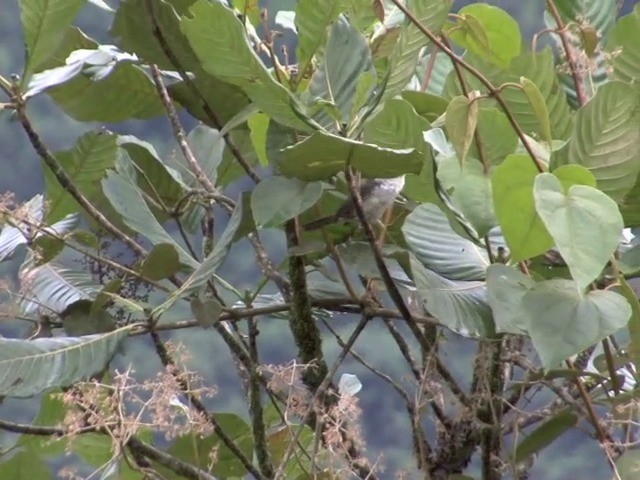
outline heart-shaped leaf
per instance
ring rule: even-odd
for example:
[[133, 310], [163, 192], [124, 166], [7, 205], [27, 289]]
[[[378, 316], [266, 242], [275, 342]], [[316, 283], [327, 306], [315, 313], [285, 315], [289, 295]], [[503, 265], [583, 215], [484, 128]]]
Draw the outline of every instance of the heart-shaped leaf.
[[539, 283], [528, 291], [523, 297], [520, 305], [523, 325], [528, 332], [545, 368], [552, 368], [564, 359], [576, 354], [625, 326], [631, 314], [631, 307], [624, 297], [612, 291], [592, 291], [585, 295], [581, 293], [577, 284], [573, 281], [556, 279]]
[[573, 277], [582, 289], [598, 276], [617, 247], [621, 237], [623, 226], [623, 220], [616, 203], [608, 196], [595, 188], [583, 185], [574, 185], [565, 193], [562, 183], [555, 175], [544, 173], [537, 176], [534, 185], [534, 195], [536, 210], [553, 238]]

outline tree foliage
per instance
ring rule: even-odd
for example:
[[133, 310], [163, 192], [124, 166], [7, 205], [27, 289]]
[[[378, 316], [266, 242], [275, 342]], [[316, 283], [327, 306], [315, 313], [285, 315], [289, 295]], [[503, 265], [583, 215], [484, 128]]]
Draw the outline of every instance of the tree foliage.
[[[277, 12], [274, 25], [257, 1], [123, 0], [116, 9], [94, 0], [91, 6], [111, 12], [110, 45], [93, 39], [72, 23], [85, 2], [20, 0], [26, 55], [21, 75], [0, 75], [4, 111], [19, 121], [42, 164], [46, 191], [22, 204], [7, 197], [1, 203], [0, 262], [12, 258], [20, 264], [16, 289], [11, 287], [4, 311], [14, 338], [0, 338], [0, 396], [40, 399], [39, 415], [30, 425], [0, 419], [1, 430], [21, 434], [0, 457], [0, 472], [8, 478], [98, 475], [102, 478], [390, 478], [383, 461], [371, 454], [360, 425], [396, 417], [393, 409], [360, 410], [361, 398], [379, 395], [367, 382], [378, 378], [405, 409], [406, 469], [429, 478], [528, 478], [540, 464], [551, 470], [544, 447], [565, 441], [577, 428], [587, 431], [616, 478], [633, 478], [637, 468], [637, 370], [640, 365], [640, 306], [633, 283], [640, 270], [636, 230], [640, 225], [640, 55], [640, 6], [620, 17], [614, 0], [546, 1], [546, 29], [525, 46], [518, 23], [504, 10], [479, 2], [452, 14], [452, 0], [298, 0], [295, 12]], [[48, 94], [63, 114], [80, 122], [114, 123], [167, 116], [176, 144], [172, 154], [136, 137], [98, 128], [81, 136], [70, 150], [52, 151], [38, 133], [28, 107], [32, 99]], [[402, 196], [378, 225], [368, 222], [363, 210], [360, 181], [407, 176]], [[204, 368], [225, 371], [242, 390], [242, 415], [223, 406]], [[349, 198], [358, 220], [308, 232], [303, 225], [333, 213]], [[133, 356], [147, 339], [160, 370], [140, 378]], [[242, 282], [230, 264], [239, 256], [251, 256], [257, 276]], [[79, 457], [54, 473], [46, 463], [67, 448]], [[265, 350], [298, 351], [278, 364], [265, 359]], [[463, 337], [474, 353], [447, 351]], [[216, 340], [224, 349], [196, 347], [196, 339]], [[342, 366], [349, 357], [363, 375], [355, 376]], [[376, 327], [375, 345], [356, 343]], [[282, 32], [296, 35], [296, 47], [282, 43]], [[592, 472], [587, 460], [584, 469], [564, 474], [579, 477]], [[554, 45], [538, 47], [546, 35]], [[179, 337], [186, 328], [198, 336]]]

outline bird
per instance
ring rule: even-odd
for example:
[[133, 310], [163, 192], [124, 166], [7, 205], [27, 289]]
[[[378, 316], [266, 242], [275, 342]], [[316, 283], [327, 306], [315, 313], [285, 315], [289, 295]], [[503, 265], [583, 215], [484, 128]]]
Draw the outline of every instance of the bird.
[[[381, 218], [385, 211], [391, 207], [405, 184], [405, 175], [391, 178], [377, 178], [368, 180], [362, 183], [360, 187], [360, 192], [364, 214], [367, 221], [372, 224], [376, 222]], [[352, 220], [357, 217], [354, 203], [351, 197], [337, 210], [335, 214], [323, 217], [302, 225], [306, 231], [316, 230], [340, 220]]]

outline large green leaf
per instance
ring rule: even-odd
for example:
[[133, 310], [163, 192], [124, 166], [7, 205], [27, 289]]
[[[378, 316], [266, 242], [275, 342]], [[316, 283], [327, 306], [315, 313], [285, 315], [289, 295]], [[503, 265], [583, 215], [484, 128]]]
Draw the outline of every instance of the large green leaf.
[[20, 279], [21, 287], [20, 291], [21, 299], [20, 303], [24, 312], [31, 315], [44, 308], [44, 313], [56, 312], [61, 314], [70, 304], [83, 299], [94, 299], [102, 287], [86, 272], [66, 268], [54, 263], [49, 263], [36, 267], [27, 262], [20, 273]]
[[484, 279], [486, 269], [489, 263], [485, 249], [460, 236], [451, 227], [447, 217], [435, 204], [422, 204], [408, 215], [402, 227], [402, 231], [409, 248], [423, 265], [429, 269], [449, 279], [470, 281]]
[[276, 226], [308, 209], [317, 202], [322, 194], [323, 188], [320, 182], [309, 183], [280, 176], [274, 176], [263, 180], [256, 186], [251, 196], [251, 208], [256, 225], [260, 227]]
[[[100, 189], [100, 181], [104, 177], [106, 170], [114, 166], [117, 154], [116, 136], [108, 133], [98, 132], [88, 132], [80, 138], [72, 150], [60, 152], [56, 152], [56, 157], [67, 175], [76, 187], [91, 203], [95, 207], [111, 220], [117, 216]], [[48, 210], [46, 217], [48, 222], [55, 222], [70, 214], [82, 210], [80, 206], [68, 192], [58, 182], [49, 168], [45, 166], [44, 171], [46, 195]]]
[[232, 11], [220, 2], [211, 3], [205, 0], [198, 0], [190, 9], [191, 17], [185, 17], [181, 23], [181, 28], [201, 62], [204, 70], [229, 83], [239, 86], [257, 106], [275, 120], [286, 125], [302, 130], [310, 130], [308, 123], [300, 118], [301, 105], [292, 106], [297, 102], [290, 93], [272, 77], [249, 43], [245, 33], [244, 27]]
[[109, 333], [82, 337], [69, 337], [41, 338], [34, 340], [0, 339], [0, 368], [4, 373], [0, 381], [0, 395], [15, 397], [30, 397], [54, 387], [64, 387], [91, 376], [101, 371], [110, 361], [123, 339], [127, 336], [132, 327], [128, 326]]
[[636, 81], [640, 80], [640, 52], [636, 47], [640, 41], [640, 5], [636, 5], [631, 13], [619, 19], [611, 32], [607, 45], [607, 49], [611, 54], [610, 61], [613, 67], [614, 78], [628, 82]]
[[423, 154], [411, 148], [397, 149], [385, 148], [318, 131], [306, 139], [294, 145], [283, 150], [277, 164], [282, 174], [309, 181], [323, 180], [344, 170], [348, 162], [367, 178], [391, 178], [407, 173], [419, 173], [423, 163]]
[[437, 318], [441, 324], [462, 335], [473, 337], [489, 337], [494, 335], [495, 331], [485, 283], [478, 281], [463, 281], [449, 280], [426, 268], [422, 264], [416, 257], [411, 255], [411, 270], [417, 290], [427, 312]]
[[[403, 90], [415, 74], [421, 49], [428, 43], [428, 38], [414, 25], [407, 20], [402, 28], [392, 54], [388, 57], [388, 67], [390, 72], [383, 99], [392, 98]], [[438, 34], [449, 12], [453, 2], [449, 0], [434, 0], [430, 1], [416, 1], [408, 4], [409, 10], [419, 22], [433, 33]]]
[[199, 264], [187, 251], [182, 248], [162, 226], [155, 217], [144, 199], [143, 193], [134, 182], [133, 178], [124, 171], [120, 173], [110, 170], [102, 181], [102, 186], [104, 193], [111, 203], [113, 207], [121, 216], [126, 225], [134, 231], [147, 237], [154, 245], [162, 243], [173, 245], [177, 251], [182, 264], [196, 268]]
[[492, 177], [493, 196], [496, 215], [514, 261], [521, 261], [543, 253], [553, 246], [553, 240], [535, 209], [533, 190], [535, 178], [538, 172], [529, 155], [510, 155], [505, 161], [494, 170]]
[[635, 87], [616, 81], [601, 86], [592, 100], [578, 110], [576, 117], [572, 136], [564, 148], [553, 156], [553, 161], [557, 164], [577, 163], [589, 169], [597, 180], [599, 189], [618, 201], [632, 188], [640, 171], [640, 115], [639, 110], [640, 98]]
[[185, 2], [174, 2], [162, 0], [156, 0], [152, 2], [142, 2], [134, 0], [124, 0], [119, 6], [116, 12], [111, 29], [111, 34], [118, 40], [118, 44], [125, 50], [135, 54], [146, 62], [157, 64], [159, 68], [169, 70], [176, 70], [176, 66], [168, 59], [160, 43], [156, 38], [152, 28], [153, 24], [151, 15], [147, 9], [147, 5], [151, 6], [153, 15], [168, 46], [183, 68], [188, 71], [197, 70], [199, 62], [188, 41], [180, 28], [180, 18], [175, 4], [182, 3], [186, 9], [196, 2], [192, 0]]
[[20, 4], [21, 10], [21, 16], [24, 32], [27, 51], [27, 60], [23, 76], [23, 81], [28, 81], [31, 74], [38, 70], [42, 64], [56, 49], [60, 43], [67, 28], [74, 19], [85, 2], [84, 0], [22, 0]]
[[615, 464], [616, 472], [620, 480], [635, 480], [640, 470], [640, 451], [633, 449], [629, 449], [616, 459]]
[[506, 12], [500, 8], [482, 3], [468, 5], [457, 12], [460, 18], [456, 27], [451, 29], [450, 35], [452, 40], [471, 52], [502, 67], [507, 67], [511, 59], [519, 55], [522, 40], [518, 23]]
[[[145, 119], [160, 115], [164, 110], [152, 81], [142, 68], [128, 61], [116, 61], [114, 56], [113, 66], [109, 57], [110, 48], [105, 46], [101, 56], [107, 64], [102, 66], [103, 72], [110, 71], [108, 75], [95, 80], [88, 75], [79, 75], [59, 86], [49, 89], [48, 93], [67, 114], [77, 120], [84, 121], [118, 122], [134, 118]], [[80, 50], [95, 50], [100, 47], [95, 41], [89, 38], [77, 27], [68, 27], [57, 49], [41, 67], [49, 69], [65, 65], [67, 59], [72, 52]]]
[[137, 183], [146, 194], [157, 203], [169, 209], [175, 207], [185, 194], [185, 185], [179, 173], [164, 163], [152, 145], [133, 136], [118, 136], [118, 146], [126, 151], [135, 167]]
[[453, 204], [463, 215], [474, 228], [479, 237], [484, 237], [491, 229], [497, 225], [493, 202], [491, 178], [479, 161], [473, 159], [462, 165], [457, 157], [450, 157], [439, 162], [437, 174], [441, 184], [447, 192]]
[[341, 10], [342, 4], [341, 0], [326, 0], [322, 2], [315, 0], [299, 0], [296, 4], [295, 21], [295, 25], [298, 31], [298, 45], [296, 51], [296, 57], [299, 64], [301, 73], [305, 74], [311, 63], [312, 57], [323, 48], [327, 35], [327, 30], [330, 25], [338, 16]]
[[530, 277], [512, 267], [500, 264], [493, 264], [488, 267], [486, 279], [488, 294], [488, 300], [492, 310], [497, 332], [521, 334], [525, 331], [520, 319], [520, 303], [523, 296], [535, 283]]
[[366, 92], [360, 92], [360, 96], [367, 98], [374, 85], [375, 79], [375, 72], [367, 40], [362, 34], [351, 25], [345, 16], [340, 15], [333, 25], [323, 55], [319, 60], [320, 64], [314, 73], [310, 83], [308, 93], [311, 97], [311, 102], [329, 103], [336, 111], [334, 115], [330, 115], [328, 111], [324, 109], [319, 111], [314, 117], [318, 122], [328, 130], [336, 132], [340, 130], [341, 126], [349, 122], [355, 99], [359, 79], [365, 75], [374, 75], [368, 83], [369, 87]]
[[581, 294], [579, 285], [572, 281], [556, 279], [537, 284], [522, 297], [521, 306], [522, 324], [528, 332], [545, 368], [550, 369], [566, 358], [579, 352], [625, 326], [631, 314], [631, 308], [623, 296], [611, 291], [592, 291], [585, 295]]
[[544, 173], [537, 176], [534, 186], [534, 195], [536, 210], [554, 240], [557, 247], [568, 266], [573, 277], [581, 288], [585, 287], [599, 275], [616, 249], [621, 237], [623, 225], [622, 217], [616, 204], [611, 198], [593, 187], [582, 185], [574, 185], [566, 192], [560, 180], [552, 174]]
[[428, 145], [424, 140], [423, 133], [431, 128], [429, 122], [417, 113], [411, 104], [403, 99], [389, 99], [378, 113], [366, 123], [363, 132], [363, 138], [365, 142], [394, 149], [411, 148], [424, 153], [429, 150]]
[[39, 450], [21, 449], [8, 460], [0, 463], [0, 470], [5, 478], [9, 478], [17, 480], [36, 478], [43, 480], [53, 479], [51, 470], [45, 461], [39, 455]]

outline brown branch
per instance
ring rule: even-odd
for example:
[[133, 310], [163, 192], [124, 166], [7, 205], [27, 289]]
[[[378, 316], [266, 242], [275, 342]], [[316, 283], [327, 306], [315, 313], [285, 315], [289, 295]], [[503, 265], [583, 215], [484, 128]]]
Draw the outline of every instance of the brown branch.
[[557, 25], [557, 29], [555, 31], [559, 36], [563, 47], [576, 92], [577, 98], [579, 105], [583, 105], [589, 100], [581, 78], [578, 71], [578, 64], [574, 55], [574, 50], [571, 46], [567, 34], [567, 28], [563, 21], [561, 16], [553, 0], [546, 0], [547, 7], [554, 19]]

